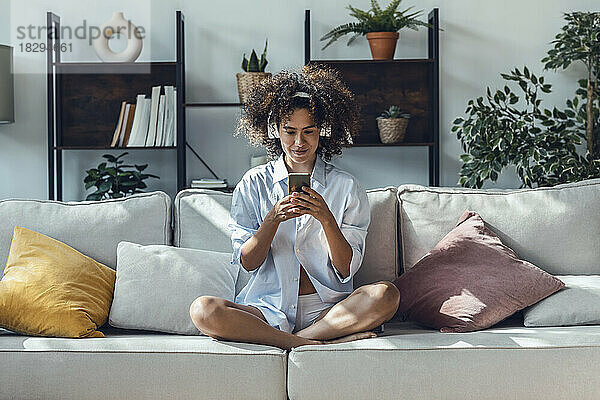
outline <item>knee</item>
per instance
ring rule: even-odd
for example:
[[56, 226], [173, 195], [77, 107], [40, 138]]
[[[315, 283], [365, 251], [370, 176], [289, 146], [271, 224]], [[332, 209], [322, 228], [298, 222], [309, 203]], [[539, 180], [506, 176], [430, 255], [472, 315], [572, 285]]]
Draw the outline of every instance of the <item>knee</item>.
[[386, 310], [386, 313], [395, 313], [400, 303], [400, 293], [397, 287], [392, 283], [388, 281], [379, 281], [369, 286], [369, 296], [377, 305], [377, 309]]
[[225, 307], [223, 299], [213, 296], [200, 296], [191, 303], [189, 310], [190, 317], [195, 326], [201, 331], [207, 335], [212, 337], [212, 334], [218, 326], [220, 316]]

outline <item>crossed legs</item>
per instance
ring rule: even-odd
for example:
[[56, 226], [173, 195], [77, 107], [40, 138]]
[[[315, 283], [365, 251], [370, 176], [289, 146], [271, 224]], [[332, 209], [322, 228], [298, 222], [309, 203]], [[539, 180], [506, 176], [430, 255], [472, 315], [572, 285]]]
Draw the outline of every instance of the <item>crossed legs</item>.
[[[259, 309], [248, 305], [241, 305], [215, 296], [200, 296], [190, 306], [190, 316], [195, 326], [206, 335], [218, 339], [270, 345], [289, 350], [300, 345], [333, 343], [375, 336], [365, 331], [372, 329], [391, 318], [398, 308], [400, 297], [398, 289], [389, 281], [382, 281], [360, 287], [343, 300], [321, 313], [313, 324], [293, 334], [282, 331], [269, 325]], [[336, 340], [328, 340], [334, 338], [343, 338]]]
[[271, 345], [288, 350], [294, 347], [309, 344], [318, 344], [322, 342], [299, 337], [280, 330], [269, 325], [259, 309], [248, 305], [241, 305], [215, 296], [201, 296], [194, 300], [190, 306], [190, 316], [195, 326], [203, 333], [216, 339]]
[[330, 308], [322, 312], [313, 324], [295, 333], [298, 336], [314, 340], [325, 340], [350, 335], [354, 333], [371, 330], [392, 318], [396, 312], [400, 302], [400, 293], [396, 286], [387, 281], [380, 281], [375, 283], [362, 286], [356, 289], [347, 297]]

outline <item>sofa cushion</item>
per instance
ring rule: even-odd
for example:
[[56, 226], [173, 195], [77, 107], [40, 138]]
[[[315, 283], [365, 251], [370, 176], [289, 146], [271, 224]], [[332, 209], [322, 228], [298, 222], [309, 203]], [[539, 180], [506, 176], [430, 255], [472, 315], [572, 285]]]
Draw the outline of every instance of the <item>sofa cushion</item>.
[[57, 240], [29, 229], [15, 226], [7, 263], [0, 284], [0, 326], [22, 334], [40, 336], [50, 336], [76, 338], [103, 337], [103, 333], [96, 329], [106, 322], [113, 297], [115, 278], [115, 271]]
[[112, 199], [100, 201], [62, 202], [48, 200], [8, 199], [0, 201], [0, 272], [4, 268], [14, 227], [21, 226], [44, 234], [63, 242], [99, 262], [113, 269], [116, 269], [116, 254], [117, 244], [123, 240], [144, 244], [171, 244], [171, 199], [165, 192], [153, 192], [136, 194], [120, 199]]
[[[174, 202], [174, 232], [173, 241], [175, 246], [232, 253], [231, 235], [227, 226], [231, 207], [232, 194], [210, 189], [186, 189], [177, 193]], [[235, 292], [236, 296], [249, 280], [250, 274], [240, 268], [236, 282]]]
[[288, 356], [288, 395], [291, 400], [313, 399], [316, 392], [320, 398], [343, 399], [401, 398], [415, 400], [448, 399], [492, 400], [499, 399], [533, 399], [556, 400], [568, 399], [589, 400], [598, 398], [597, 389], [600, 385], [600, 363], [593, 361], [600, 357], [600, 326], [537, 328], [523, 328], [521, 319], [512, 318], [491, 329], [467, 333], [445, 333], [421, 328], [415, 324], [407, 322], [386, 323], [384, 332], [379, 337], [337, 344], [302, 346], [293, 349]]
[[117, 267], [113, 301], [110, 309], [109, 320], [110, 325], [121, 328], [151, 330], [163, 332], [190, 335], [202, 335], [193, 323], [190, 316], [190, 305], [198, 296], [207, 295], [216, 296], [234, 301], [234, 291], [238, 268], [230, 264], [231, 254], [205, 250], [183, 248], [164, 245], [144, 245], [123, 241], [118, 244], [117, 253]]
[[479, 189], [440, 187], [428, 187], [412, 184], [399, 186], [399, 191], [402, 256], [403, 267], [408, 270], [423, 256], [450, 230], [465, 209], [477, 210], [490, 229], [499, 236], [503, 243], [517, 253], [519, 257], [536, 265], [554, 275], [569, 275], [600, 274], [600, 247], [598, 241], [600, 230], [600, 178], [534, 189]]
[[567, 285], [563, 289], [539, 302], [523, 310], [524, 320], [525, 326], [562, 326], [596, 324], [600, 324], [600, 276], [595, 275], [591, 276], [556, 276]]
[[[178, 193], [174, 201], [174, 246], [232, 252], [231, 235], [227, 227], [231, 204], [232, 194], [208, 189], [186, 189]], [[399, 264], [397, 219], [398, 211], [396, 193], [396, 187], [389, 187], [366, 190], [371, 210], [371, 220], [366, 239], [365, 252], [362, 265], [354, 279], [354, 287], [384, 279], [392, 281], [398, 274]], [[251, 274], [241, 271], [236, 286], [237, 294], [248, 280]]]
[[529, 262], [520, 260], [512, 250], [504, 245], [495, 234], [486, 227], [484, 222], [477, 212], [466, 210], [459, 219], [455, 227], [432, 249], [411, 268], [394, 281], [401, 294], [401, 299], [398, 311], [400, 315], [429, 327], [439, 329], [443, 332], [466, 332], [488, 328], [524, 308], [537, 302], [562, 288], [564, 283]]
[[286, 353], [280, 349], [268, 346], [216, 340], [207, 336], [186, 336], [107, 327], [104, 338], [80, 339], [47, 338], [20, 336], [0, 331], [0, 383], [2, 398], [86, 400], [127, 399], [187, 399], [191, 398], [214, 399], [286, 399]]
[[357, 273], [354, 279], [354, 288], [381, 280], [393, 281], [399, 275], [400, 265], [400, 259], [398, 241], [398, 204], [396, 196], [397, 188], [391, 187], [370, 189], [366, 190], [371, 211], [371, 220], [366, 238], [365, 249], [362, 266]]
[[175, 246], [232, 253], [232, 248], [230, 236], [227, 226], [231, 205], [232, 194], [210, 189], [186, 189], [178, 192], [174, 200], [174, 236], [173, 241]]

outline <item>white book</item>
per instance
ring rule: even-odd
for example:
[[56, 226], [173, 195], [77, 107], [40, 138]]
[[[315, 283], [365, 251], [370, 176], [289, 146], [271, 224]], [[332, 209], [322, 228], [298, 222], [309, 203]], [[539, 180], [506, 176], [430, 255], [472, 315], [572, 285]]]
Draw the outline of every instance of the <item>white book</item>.
[[145, 146], [148, 130], [150, 117], [150, 113], [151, 99], [145, 98], [142, 104], [143, 110], [140, 120], [140, 124], [137, 139], [133, 146]]
[[144, 112], [142, 118], [139, 135], [139, 141], [136, 146], [145, 146], [146, 141], [149, 128], [150, 115], [151, 105], [151, 99], [146, 98], [144, 102]]
[[155, 145], [158, 146], [164, 146], [164, 141], [165, 137], [164, 132], [164, 118], [165, 108], [166, 96], [164, 95], [160, 95], [158, 111], [158, 116], [156, 132], [156, 136]]
[[191, 183], [223, 183], [226, 181], [222, 179], [204, 178], [200, 178], [202, 179], [193, 179], [192, 178]]
[[152, 89], [151, 99], [150, 116], [147, 136], [146, 137], [145, 146], [155, 146], [156, 134], [157, 123], [158, 117], [158, 109], [160, 96], [161, 86], [153, 86]]
[[138, 136], [138, 132], [140, 128], [141, 120], [141, 115], [143, 114], [144, 110], [145, 101], [146, 99], [144, 94], [138, 94], [137, 97], [136, 105], [133, 122], [132, 128], [129, 140], [126, 146], [128, 147], [133, 146], [139, 141]]
[[173, 135], [174, 137], [174, 107], [176, 103], [176, 100], [174, 96], [174, 86], [165, 86], [165, 94], [166, 98], [165, 109], [164, 123], [165, 139], [164, 146], [173, 146], [174, 140]]
[[223, 188], [227, 187], [227, 184], [226, 183], [218, 184], [214, 183], [208, 184], [202, 184], [194, 183], [192, 182], [190, 186], [190, 187], [195, 188]]

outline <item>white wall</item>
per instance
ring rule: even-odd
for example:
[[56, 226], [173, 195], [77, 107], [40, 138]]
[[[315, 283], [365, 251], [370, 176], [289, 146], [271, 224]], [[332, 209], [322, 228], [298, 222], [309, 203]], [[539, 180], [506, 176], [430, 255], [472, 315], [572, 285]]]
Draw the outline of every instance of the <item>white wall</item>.
[[[101, 2], [65, 0], [59, 2], [0, 0], [0, 43], [15, 45], [15, 81], [16, 123], [0, 127], [0, 197], [47, 198], [46, 113], [45, 55], [20, 52], [18, 45], [32, 40], [16, 40], [16, 28], [21, 25], [45, 26], [46, 11], [50, 10], [61, 16], [61, 23], [76, 26], [85, 18], [88, 24], [100, 25], [115, 11], [123, 11], [126, 18], [145, 27], [147, 36], [140, 60], [175, 60], [175, 10], [182, 9], [186, 17], [187, 101], [220, 102], [237, 102], [235, 73], [240, 71], [242, 53], [255, 49], [260, 54], [264, 46], [265, 37], [269, 39], [267, 72], [275, 73], [284, 68], [299, 68], [304, 62], [303, 45], [304, 9], [312, 9], [312, 59], [340, 59], [371, 58], [367, 42], [363, 37], [346, 47], [348, 36], [322, 51], [319, 38], [333, 27], [351, 20], [345, 7], [349, 3], [363, 9], [369, 8], [370, 0], [284, 0], [207, 2], [186, 0], [125, 2], [109, 0]], [[484, 94], [485, 86], [503, 85], [500, 73], [525, 64], [536, 74], [542, 73], [541, 61], [549, 47], [549, 43], [563, 24], [562, 12], [593, 10], [594, 0], [573, 0], [568, 2], [533, 0], [482, 1], [476, 0], [428, 1], [415, 2], [406, 0], [401, 7], [413, 6], [424, 11], [423, 21], [433, 7], [440, 7], [440, 35], [441, 133], [441, 186], [456, 186], [462, 150], [456, 136], [450, 133], [451, 122], [465, 111], [467, 100]], [[249, 155], [264, 153], [261, 149], [250, 147], [240, 138], [231, 137], [240, 111], [236, 108], [187, 109], [187, 139], [217, 174], [234, 185], [249, 167]], [[360, 147], [345, 150], [342, 158], [334, 160], [334, 164], [354, 174], [366, 188], [409, 183], [428, 184], [427, 148], [399, 147]], [[87, 168], [96, 167], [105, 151], [65, 151], [64, 158], [64, 200], [81, 200], [86, 196], [82, 182]], [[129, 162], [150, 164], [148, 172], [161, 176], [160, 180], [148, 179], [149, 190], [163, 190], [175, 196], [175, 151], [130, 151]], [[566, 98], [573, 95], [576, 78], [584, 72], [579, 66], [565, 72], [544, 74], [555, 88], [546, 106], [562, 106]], [[422, 29], [417, 31], [402, 31], [395, 57], [425, 57], [427, 53], [427, 31]], [[73, 52], [62, 54], [66, 61], [97, 61], [93, 49], [80, 41], [74, 41]], [[520, 182], [512, 167], [502, 172], [497, 184], [486, 183], [485, 187], [518, 187]], [[188, 151], [188, 179], [211, 176], [199, 161]], [[117, 50], [123, 42], [113, 45]]]

